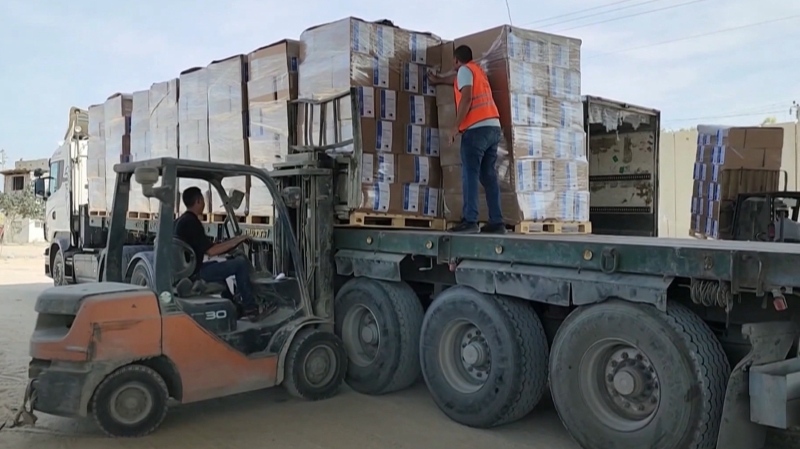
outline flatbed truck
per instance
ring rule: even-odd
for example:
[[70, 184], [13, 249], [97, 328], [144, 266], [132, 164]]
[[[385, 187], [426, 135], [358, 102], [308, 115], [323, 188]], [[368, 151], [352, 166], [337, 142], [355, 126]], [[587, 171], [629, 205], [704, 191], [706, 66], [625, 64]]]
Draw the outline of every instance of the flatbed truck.
[[[608, 235], [461, 235], [436, 231], [336, 227], [331, 217], [317, 216], [305, 219], [300, 238], [317, 242], [306, 256], [314, 274], [312, 294], [332, 290], [335, 331], [343, 340], [348, 356], [347, 384], [359, 393], [381, 395], [404, 389], [422, 376], [437, 405], [450, 419], [468, 426], [488, 428], [519, 420], [533, 409], [549, 387], [558, 415], [573, 438], [584, 448], [695, 448], [750, 449], [762, 447], [767, 438], [799, 424], [797, 395], [800, 367], [797, 318], [800, 254], [796, 245], [784, 243], [700, 240]], [[54, 238], [46, 257], [46, 270], [57, 284], [103, 280], [104, 219], [81, 212], [75, 231]], [[270, 270], [267, 253], [280, 254], [282, 241], [269, 226], [245, 224], [232, 220], [219, 224], [206, 224], [207, 235], [219, 239], [246, 232], [254, 238], [253, 263], [256, 270]], [[128, 219], [129, 257], [122, 266], [128, 277], [138, 263], [136, 245], [149, 246], [159, 220]], [[313, 143], [294, 135], [292, 148], [304, 151], [357, 144], [353, 139], [327, 143]], [[326, 108], [326, 101], [295, 100], [293, 108]], [[308, 177], [320, 172], [309, 168]]]

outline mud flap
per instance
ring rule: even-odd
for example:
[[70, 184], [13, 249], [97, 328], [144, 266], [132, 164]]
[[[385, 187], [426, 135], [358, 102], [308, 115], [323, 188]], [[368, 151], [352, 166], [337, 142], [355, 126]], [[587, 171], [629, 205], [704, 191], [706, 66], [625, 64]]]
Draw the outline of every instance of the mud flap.
[[751, 367], [784, 360], [792, 346], [800, 334], [800, 330], [795, 322], [765, 322], [745, 324], [742, 331], [743, 335], [751, 343], [751, 349], [747, 356], [738, 363], [731, 374], [728, 382], [717, 444], [717, 449], [750, 449], [763, 447], [766, 439], [767, 428], [752, 422], [750, 416], [749, 371]]
[[[36, 399], [36, 394], [33, 388], [33, 378], [28, 384], [26, 388], [23, 403], [19, 410], [15, 415], [8, 428], [16, 428], [26, 426], [34, 427], [38, 419], [33, 412], [33, 405]], [[4, 423], [0, 426], [0, 430], [4, 429], [8, 423]]]

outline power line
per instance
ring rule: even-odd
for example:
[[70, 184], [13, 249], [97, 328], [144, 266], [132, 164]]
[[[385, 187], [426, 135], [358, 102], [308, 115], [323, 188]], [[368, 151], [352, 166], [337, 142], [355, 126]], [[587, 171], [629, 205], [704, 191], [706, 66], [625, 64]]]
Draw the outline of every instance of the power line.
[[757, 112], [747, 113], [733, 114], [710, 116], [688, 118], [672, 119], [668, 119], [664, 122], [671, 123], [676, 122], [678, 123], [683, 122], [687, 122], [705, 120], [711, 120], [725, 118], [732, 118], [747, 117], [765, 115], [770, 114], [774, 114], [789, 111], [785, 108], [781, 109], [766, 110]]
[[602, 15], [627, 9], [635, 8], [641, 6], [652, 3], [658, 2], [664, 0], [647, 0], [631, 5], [621, 7], [583, 16], [577, 17], [570, 19], [559, 21], [553, 23], [541, 25], [543, 27], [549, 27], [553, 26], [585, 19]]
[[693, 0], [687, 2], [655, 9], [640, 12], [599, 21], [559, 30], [555, 31], [555, 33], [560, 33], [564, 32], [610, 22], [626, 19], [631, 17], [635, 17], [672, 9], [680, 7], [705, 1], [708, 0]]
[[800, 18], [800, 14], [796, 15], [773, 19], [727, 28], [717, 30], [668, 40], [625, 49], [616, 51], [593, 54], [581, 59], [584, 59], [615, 54], [622, 53], [664, 45], [684, 41], [691, 40], [714, 35], [755, 27], [768, 24]]
[[590, 8], [583, 9], [571, 12], [533, 21], [522, 24], [524, 26], [546, 22], [553, 21], [551, 20], [567, 17], [586, 12], [600, 9], [615, 5], [632, 2], [636, 0], [620, 0], [614, 2], [608, 3]]

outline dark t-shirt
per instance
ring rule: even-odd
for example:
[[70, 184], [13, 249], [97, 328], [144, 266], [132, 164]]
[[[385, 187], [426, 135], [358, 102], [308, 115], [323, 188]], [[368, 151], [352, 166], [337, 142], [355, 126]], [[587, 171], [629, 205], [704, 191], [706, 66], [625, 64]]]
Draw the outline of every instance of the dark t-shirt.
[[194, 213], [186, 211], [175, 223], [175, 236], [190, 246], [193, 250], [196, 256], [197, 264], [193, 275], [198, 272], [203, 262], [204, 257], [209, 248], [211, 248], [212, 244], [206, 235], [204, 228], [198, 217]]

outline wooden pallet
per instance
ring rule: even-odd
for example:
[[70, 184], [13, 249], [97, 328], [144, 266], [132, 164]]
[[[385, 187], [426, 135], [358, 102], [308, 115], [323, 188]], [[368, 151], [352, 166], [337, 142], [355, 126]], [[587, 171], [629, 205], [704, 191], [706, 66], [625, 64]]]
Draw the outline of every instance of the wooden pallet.
[[395, 214], [386, 214], [359, 212], [351, 212], [349, 218], [348, 222], [339, 223], [338, 225], [343, 226], [386, 228], [417, 229], [444, 230], [446, 225], [445, 220], [440, 218], [410, 216]]
[[689, 230], [689, 235], [697, 239], [707, 240], [709, 238], [703, 233], [701, 233], [696, 231], [692, 229]]
[[[223, 223], [227, 220], [228, 216], [227, 214], [211, 214], [210, 222], [215, 223]], [[243, 215], [235, 215], [235, 221], [239, 223], [244, 223], [246, 217]]]
[[137, 212], [129, 211], [127, 215], [128, 218], [133, 219], [150, 219], [154, 217], [154, 214], [141, 212]]
[[556, 234], [591, 234], [592, 230], [591, 222], [570, 222], [548, 221], [541, 222], [523, 221], [515, 226], [514, 232], [521, 234], [541, 234], [545, 233]]
[[269, 225], [274, 224], [274, 219], [272, 216], [260, 215], [251, 215], [246, 217], [246, 224], [258, 224]]
[[89, 215], [91, 216], [102, 217], [107, 217], [108, 215], [107, 211], [89, 211]]

